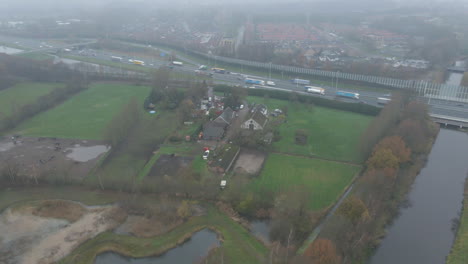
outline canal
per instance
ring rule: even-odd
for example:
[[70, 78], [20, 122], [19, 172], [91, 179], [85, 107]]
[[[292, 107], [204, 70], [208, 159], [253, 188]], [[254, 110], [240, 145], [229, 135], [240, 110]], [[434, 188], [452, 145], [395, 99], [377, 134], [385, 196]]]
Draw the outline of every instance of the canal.
[[131, 258], [123, 256], [113, 252], [108, 252], [98, 255], [95, 260], [94, 264], [162, 264], [185, 263], [194, 263], [203, 259], [211, 248], [219, 246], [220, 243], [215, 232], [208, 229], [204, 229], [194, 234], [189, 240], [175, 248], [170, 250], [164, 254], [159, 256], [140, 258]]
[[455, 235], [452, 229], [453, 219], [457, 218], [462, 207], [464, 183], [468, 170], [468, 134], [448, 129], [441, 129], [427, 161], [426, 166], [417, 177], [408, 196], [410, 206], [400, 210], [400, 214], [388, 229], [386, 235], [369, 264], [443, 264], [451, 248]]

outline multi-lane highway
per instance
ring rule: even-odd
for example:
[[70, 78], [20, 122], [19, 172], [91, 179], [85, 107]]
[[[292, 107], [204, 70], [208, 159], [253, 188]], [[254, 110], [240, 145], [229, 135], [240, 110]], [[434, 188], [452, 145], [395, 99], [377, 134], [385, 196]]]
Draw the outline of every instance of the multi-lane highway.
[[[325, 89], [324, 97], [329, 99], [368, 104], [377, 105], [377, 98], [390, 96], [387, 91], [381, 92], [362, 90], [355, 90], [341, 87], [338, 83], [338, 87], [320, 86]], [[146, 62], [143, 67], [158, 68], [162, 66], [170, 66], [170, 62], [159, 57], [148, 55], [135, 54], [135, 56], [131, 56], [116, 52], [112, 52], [96, 50], [72, 50], [68, 53], [73, 56], [92, 57], [99, 60], [106, 60], [110, 61], [112, 56], [117, 56], [122, 58], [122, 63], [131, 64], [130, 59], [135, 60], [140, 60]], [[445, 100], [424, 98], [422, 100], [428, 103], [431, 113], [439, 115], [450, 116], [468, 119], [468, 103], [463, 103]], [[56, 48], [63, 48], [95, 42], [92, 40], [87, 40], [82, 43], [72, 44], [54, 44], [49, 41], [37, 39], [30, 39], [13, 37], [0, 35], [0, 41], [6, 43], [11, 43], [25, 48], [28, 52], [41, 51]], [[244, 79], [244, 74], [232, 72], [228, 74], [223, 74], [213, 73], [213, 81], [216, 83], [224, 83], [236, 85], [245, 86]], [[267, 89], [283, 89], [287, 91], [295, 91], [302, 94], [304, 90], [303, 86], [292, 84], [289, 80], [279, 79], [270, 79], [266, 76], [255, 76], [264, 80], [270, 80], [276, 83], [275, 87], [256, 87]], [[180, 67], [176, 66], [172, 67], [174, 71], [182, 72], [194, 74], [200, 65], [195, 61], [186, 57], [182, 54], [178, 53], [177, 58], [186, 63]], [[335, 95], [337, 90], [343, 90], [360, 94], [360, 99], [358, 100], [336, 97]], [[170, 51], [166, 51], [159, 48], [157, 49], [170, 55]], [[139, 44], [132, 44], [138, 46], [147, 46]], [[120, 68], [115, 71], [122, 71]], [[313, 96], [320, 96], [316, 95], [309, 94]]]
[[[325, 89], [324, 98], [349, 102], [362, 103], [378, 106], [377, 98], [382, 97], [387, 97], [392, 96], [386, 92], [381, 92], [361, 90], [355, 90], [347, 88], [342, 89], [338, 83], [338, 87], [320, 86]], [[79, 56], [89, 56], [101, 60], [111, 60], [111, 56], [117, 56], [123, 58], [121, 63], [128, 64], [133, 64], [128, 60], [140, 60], [146, 62], [143, 67], [158, 68], [162, 66], [171, 66], [170, 62], [154, 56], [131, 56], [120, 54], [116, 52], [109, 52], [94, 50], [83, 50], [81, 51], [71, 51], [70, 55]], [[424, 100], [429, 106], [431, 114], [451, 116], [461, 118], [468, 118], [468, 104], [458, 102], [436, 99], [425, 98]], [[289, 80], [270, 78], [264, 76], [253, 76], [256, 78], [275, 82], [275, 87], [261, 86], [252, 86], [258, 89], [279, 89], [287, 91], [295, 91], [301, 94], [306, 94], [302, 85], [293, 84]], [[246, 74], [231, 72], [227, 74], [212, 73], [214, 83], [224, 83], [242, 86], [246, 86], [244, 81]], [[195, 61], [178, 54], [178, 58], [186, 63], [182, 66], [172, 66], [174, 71], [183, 72], [191, 74], [196, 74], [195, 72], [199, 66]], [[343, 90], [360, 94], [360, 99], [358, 100], [343, 98], [334, 96], [338, 90]], [[321, 95], [308, 94], [312, 96], [319, 96]], [[251, 84], [246, 87], [252, 87]]]

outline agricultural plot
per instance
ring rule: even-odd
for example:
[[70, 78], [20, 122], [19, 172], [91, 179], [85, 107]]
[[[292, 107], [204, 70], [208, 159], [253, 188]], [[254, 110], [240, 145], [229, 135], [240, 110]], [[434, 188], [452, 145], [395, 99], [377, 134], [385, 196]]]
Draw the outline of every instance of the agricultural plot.
[[353, 178], [360, 170], [359, 166], [352, 165], [330, 161], [294, 156], [279, 154], [270, 154], [267, 160], [260, 176], [251, 182], [250, 188], [254, 191], [264, 188], [271, 190], [275, 192], [287, 191], [289, 187], [295, 187], [302, 186], [311, 192], [310, 208], [313, 210], [320, 210], [332, 205], [351, 182]]
[[[257, 97], [248, 97], [249, 102], [263, 103], [268, 106], [269, 110], [271, 111], [277, 108], [284, 110], [287, 108], [287, 122], [279, 126], [279, 130], [281, 137], [279, 141], [273, 143], [274, 150], [277, 152], [308, 156], [314, 156], [334, 160], [360, 162], [362, 161], [358, 151], [358, 146], [361, 135], [367, 127], [372, 119], [372, 117], [328, 108], [313, 106], [305, 104], [293, 103], [284, 100], [268, 99]], [[305, 143], [296, 143], [296, 131], [302, 130], [306, 133]]]
[[102, 139], [104, 128], [116, 113], [134, 96], [139, 102], [143, 103], [144, 98], [149, 94], [150, 87], [110, 83], [99, 83], [93, 85], [87, 90], [73, 97], [69, 100], [56, 107], [38, 115], [23, 123], [16, 130], [15, 132], [23, 135], [34, 136], [88, 139]]
[[46, 83], [28, 82], [20, 83], [12, 87], [0, 91], [0, 119], [10, 116], [14, 112], [19, 110], [23, 106], [33, 102], [38, 98], [45, 95], [49, 93], [56, 88], [62, 87], [65, 85], [62, 83]]

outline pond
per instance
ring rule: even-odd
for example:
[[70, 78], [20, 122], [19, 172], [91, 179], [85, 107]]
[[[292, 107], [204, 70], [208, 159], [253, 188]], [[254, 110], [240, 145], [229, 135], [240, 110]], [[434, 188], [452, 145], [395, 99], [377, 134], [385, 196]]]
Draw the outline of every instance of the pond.
[[212, 248], [220, 244], [216, 233], [208, 229], [204, 229], [194, 234], [189, 240], [184, 243], [160, 256], [140, 258], [133, 258], [125, 257], [113, 252], [108, 252], [98, 255], [94, 263], [97, 264], [164, 264], [187, 263], [193, 263], [202, 259], [208, 252]]

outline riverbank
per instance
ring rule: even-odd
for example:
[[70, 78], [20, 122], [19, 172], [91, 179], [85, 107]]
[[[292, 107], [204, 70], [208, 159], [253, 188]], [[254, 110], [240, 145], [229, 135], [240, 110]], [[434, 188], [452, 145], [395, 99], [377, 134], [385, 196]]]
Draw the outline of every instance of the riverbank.
[[446, 264], [464, 264], [468, 262], [468, 177], [465, 181], [464, 190], [464, 196], [462, 214], [459, 220], [458, 225], [458, 229], [456, 235], [456, 239], [450, 253], [447, 258]]
[[[410, 102], [402, 112], [405, 117], [401, 118], [392, 130], [393, 132], [386, 134], [375, 146], [366, 164], [366, 168], [362, 174], [357, 180], [350, 194], [337, 209], [334, 215], [330, 217], [317, 238], [318, 243], [313, 243], [303, 253], [312, 258], [316, 248], [320, 246], [318, 242], [329, 243], [337, 248], [338, 256], [345, 264], [352, 263], [365, 263], [373, 254], [385, 236], [388, 228], [398, 213], [417, 176], [425, 165], [439, 131], [438, 126], [431, 121], [424, 112], [424, 107]], [[421, 115], [417, 116], [411, 113], [419, 108]], [[413, 135], [416, 130], [420, 135], [415, 139]]]
[[112, 251], [124, 256], [136, 258], [152, 256], [157, 256], [181, 244], [191, 237], [197, 231], [207, 228], [213, 230], [220, 235], [224, 250], [224, 260], [228, 263], [261, 263], [266, 259], [267, 249], [263, 244], [252, 236], [247, 230], [213, 207], [208, 205], [208, 211], [206, 215], [202, 216], [193, 217], [185, 223], [170, 232], [160, 236], [149, 238], [139, 238], [131, 236], [120, 235], [110, 232], [106, 232], [83, 244], [70, 255], [58, 263], [75, 263], [92, 264], [97, 255], [105, 252]]

